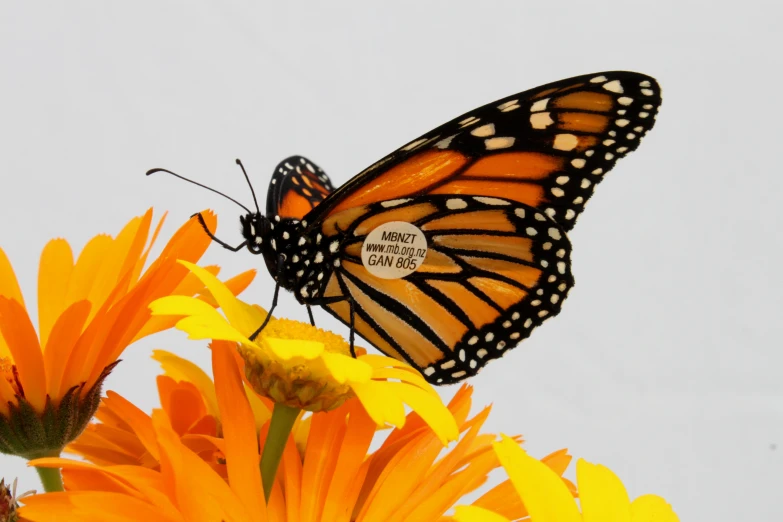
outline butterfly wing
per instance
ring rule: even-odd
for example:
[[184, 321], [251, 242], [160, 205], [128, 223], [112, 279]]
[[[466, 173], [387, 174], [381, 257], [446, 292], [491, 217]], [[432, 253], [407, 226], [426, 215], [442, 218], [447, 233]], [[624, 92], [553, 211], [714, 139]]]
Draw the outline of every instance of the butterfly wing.
[[267, 217], [279, 216], [300, 219], [318, 205], [334, 190], [331, 182], [327, 175], [314, 163], [301, 156], [291, 156], [277, 166], [271, 179], [267, 197]]
[[639, 73], [618, 71], [590, 74], [549, 84], [502, 99], [465, 114], [412, 141], [366, 169], [328, 197], [304, 219], [309, 223], [317, 223], [336, 213], [376, 202], [434, 194], [457, 194], [507, 198], [539, 209], [566, 230], [570, 230], [596, 186], [619, 159], [637, 148], [640, 140], [652, 127], [661, 99], [659, 86], [653, 78]]
[[[318, 227], [325, 246], [340, 241], [338, 257], [317, 293], [327, 299], [348, 298], [354, 303], [356, 331], [381, 351], [413, 365], [433, 384], [445, 384], [459, 381], [473, 375], [490, 360], [497, 358], [526, 337], [546, 319], [557, 314], [573, 282], [570, 270], [570, 243], [560, 226], [542, 212], [528, 205], [507, 199], [469, 196], [427, 195], [401, 200], [379, 202], [349, 209], [330, 216]], [[405, 221], [419, 228], [427, 239], [428, 250], [423, 262], [415, 272], [398, 279], [382, 279], [371, 274], [361, 262], [361, 248], [369, 232], [391, 221]], [[350, 304], [344, 300], [324, 307], [345, 324], [350, 325]], [[324, 270], [324, 265], [313, 265], [312, 270]]]

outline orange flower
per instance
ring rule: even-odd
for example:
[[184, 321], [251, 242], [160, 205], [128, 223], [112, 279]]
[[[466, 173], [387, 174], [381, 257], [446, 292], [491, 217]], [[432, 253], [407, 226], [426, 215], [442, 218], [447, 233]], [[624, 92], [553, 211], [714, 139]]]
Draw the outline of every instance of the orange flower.
[[[81, 446], [89, 433], [91, 453], [81, 452], [96, 464], [60, 459], [40, 459], [32, 465], [62, 467], [67, 492], [27, 497], [19, 513], [31, 521], [78, 515], [81, 520], [113, 520], [134, 505], [139, 519], [166, 506], [171, 512], [155, 520], [268, 520], [278, 522], [381, 522], [395, 520], [430, 522], [440, 520], [464, 496], [484, 484], [490, 471], [501, 466], [492, 446], [497, 436], [480, 432], [490, 408], [469, 419], [472, 390], [467, 385], [458, 390], [448, 407], [459, 425], [460, 440], [447, 450], [436, 433], [415, 413], [409, 414], [403, 427], [391, 430], [379, 448], [368, 454], [371, 443], [381, 433], [356, 397], [333, 411], [315, 413], [296, 424], [288, 440], [268, 504], [262, 507], [264, 496], [258, 468], [268, 423], [257, 433], [258, 417], [250, 406], [248, 390], [242, 387], [242, 370], [232, 343], [214, 342], [213, 347], [213, 368], [221, 438], [192, 431], [208, 413], [212, 392], [205, 384], [180, 380], [174, 389], [168, 378], [158, 382], [187, 398], [189, 413], [183, 415], [166, 406], [149, 417], [113, 397], [110, 401], [114, 418], [112, 430], [88, 432], [71, 446]], [[512, 485], [506, 482], [486, 493], [476, 504], [519, 519], [527, 515]], [[542, 460], [559, 475], [567, 467], [571, 457], [561, 450]], [[93, 457], [102, 446], [105, 450], [97, 460]]]
[[[176, 261], [182, 259], [197, 262], [211, 242], [196, 219], [191, 219], [179, 229], [147, 269], [143, 269], [163, 221], [159, 222], [148, 245], [152, 214], [151, 209], [143, 215], [132, 219], [115, 238], [101, 234], [89, 241], [74, 263], [71, 247], [62, 239], [51, 240], [44, 248], [40, 260], [38, 287], [37, 333], [33, 325], [34, 315], [28, 311], [11, 265], [4, 252], [0, 251], [0, 391], [0, 452], [31, 458], [56, 454], [81, 432], [97, 408], [102, 383], [127, 345], [145, 336], [171, 327], [176, 321], [172, 318], [150, 316], [149, 303], [163, 296], [174, 294], [190, 296], [201, 291], [203, 299], [213, 305], [214, 301], [198, 279]], [[251, 282], [254, 275], [250, 270], [227, 282], [233, 292], [239, 292]], [[217, 221], [213, 213], [203, 213], [209, 225], [214, 227]], [[216, 273], [218, 267], [210, 267], [209, 272]]]

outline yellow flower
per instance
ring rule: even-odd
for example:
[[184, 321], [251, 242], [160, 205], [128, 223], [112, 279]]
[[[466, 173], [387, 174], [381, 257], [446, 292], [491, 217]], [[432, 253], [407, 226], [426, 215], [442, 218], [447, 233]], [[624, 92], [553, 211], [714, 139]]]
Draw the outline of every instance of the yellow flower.
[[[529, 511], [531, 522], [678, 522], [678, 518], [668, 503], [661, 497], [654, 495], [644, 495], [631, 502], [621, 480], [606, 467], [589, 463], [582, 459], [577, 462], [577, 485], [579, 492], [581, 512], [568, 488], [556, 473], [542, 463], [527, 455], [519, 445], [505, 436], [502, 441], [494, 443], [495, 451], [522, 501]], [[509, 522], [510, 519], [493, 510], [475, 506], [457, 506], [453, 519], [457, 522]]]
[[[4, 252], [0, 249], [0, 373], [0, 451], [29, 458], [58, 454], [66, 444], [78, 436], [97, 408], [102, 383], [127, 345], [145, 336], [173, 326], [172, 318], [152, 317], [148, 308], [150, 302], [165, 295], [177, 294], [190, 296], [203, 290], [203, 285], [175, 260], [182, 259], [197, 262], [210, 243], [197, 220], [191, 219], [177, 231], [158, 257], [144, 270], [152, 245], [162, 226], [162, 218], [147, 244], [153, 215], [151, 210], [131, 220], [115, 238], [101, 234], [89, 241], [74, 263], [71, 247], [62, 239], [55, 239], [46, 245], [41, 256], [38, 281], [37, 333], [34, 325], [34, 314], [28, 311], [11, 265]], [[241, 291], [253, 279], [253, 272], [247, 272], [227, 282], [231, 292]], [[212, 296], [207, 291], [201, 297], [204, 306], [211, 306]], [[216, 220], [212, 213], [203, 213], [209, 225], [215, 226]], [[217, 273], [216, 266], [201, 270]]]
[[[156, 411], [143, 422], [135, 414], [126, 420], [139, 436], [135, 442], [126, 430], [114, 440], [120, 445], [144, 444], [159, 465], [132, 466], [124, 460], [99, 465], [64, 459], [39, 459], [33, 465], [62, 467], [67, 492], [27, 497], [19, 513], [30, 521], [72, 517], [82, 521], [127, 520], [130, 512], [136, 520], [189, 521], [352, 522], [431, 522], [440, 520], [461, 498], [486, 482], [489, 473], [501, 465], [492, 447], [497, 436], [480, 432], [489, 412], [488, 408], [471, 418], [471, 389], [463, 385], [447, 407], [458, 423], [460, 438], [454, 446], [445, 451], [438, 435], [415, 413], [409, 413], [404, 427], [391, 430], [375, 452], [368, 450], [381, 433], [356, 397], [331, 411], [313, 413], [309, 422], [299, 422], [286, 442], [280, 469], [266, 503], [259, 472], [259, 450], [266, 442], [266, 429], [256, 432], [256, 418], [242, 384], [241, 365], [230, 343], [213, 343], [214, 389], [199, 383], [191, 386], [203, 394], [205, 405], [214, 396], [218, 406], [223, 438], [195, 437], [221, 448], [223, 470], [216, 469], [172, 426], [181, 419], [174, 409]], [[485, 504], [494, 507], [513, 504], [513, 500], [499, 496], [500, 487], [484, 497]], [[167, 356], [170, 373], [189, 374], [202, 382], [201, 375], [171, 369], [181, 364]], [[558, 451], [554, 459], [564, 469], [570, 457]]]
[[404, 424], [406, 404], [423, 417], [435, 430], [443, 444], [457, 437], [456, 424], [442, 405], [436, 391], [409, 365], [385, 356], [362, 354], [355, 359], [350, 355], [348, 344], [339, 336], [297, 321], [272, 318], [262, 333], [252, 342], [248, 337], [261, 325], [267, 314], [262, 308], [250, 305], [236, 298], [223, 283], [204, 269], [187, 262], [183, 262], [207, 287], [225, 315], [197, 299], [183, 296], [164, 297], [151, 304], [153, 315], [185, 316], [176, 323], [176, 327], [188, 333], [190, 339], [216, 339], [239, 343], [238, 350], [245, 362], [245, 375], [256, 392], [292, 409], [303, 409], [315, 412], [333, 410], [352, 397], [358, 397], [370, 417], [380, 426], [391, 425], [399, 427]]

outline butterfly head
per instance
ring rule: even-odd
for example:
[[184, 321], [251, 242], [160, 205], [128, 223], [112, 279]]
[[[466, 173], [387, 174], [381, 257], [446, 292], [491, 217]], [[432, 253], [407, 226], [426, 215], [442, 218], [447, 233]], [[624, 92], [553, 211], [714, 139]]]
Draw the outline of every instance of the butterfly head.
[[269, 219], [265, 216], [259, 213], [252, 212], [240, 217], [240, 221], [242, 228], [242, 233], [249, 251], [254, 254], [259, 254], [272, 250], [267, 246], [271, 244], [273, 227]]

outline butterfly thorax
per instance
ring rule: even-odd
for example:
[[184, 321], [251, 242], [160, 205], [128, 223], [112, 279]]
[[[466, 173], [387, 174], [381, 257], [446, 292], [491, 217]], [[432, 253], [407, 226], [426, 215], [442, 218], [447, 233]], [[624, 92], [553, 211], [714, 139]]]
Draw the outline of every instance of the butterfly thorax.
[[321, 295], [335, 264], [340, 262], [337, 256], [341, 239], [333, 237], [326, 240], [321, 233], [313, 233], [306, 228], [306, 223], [298, 219], [276, 217], [270, 218], [253, 214], [244, 217], [242, 221], [243, 233], [251, 253], [262, 254], [268, 269], [280, 286], [294, 293], [298, 301], [303, 303], [310, 302]]

